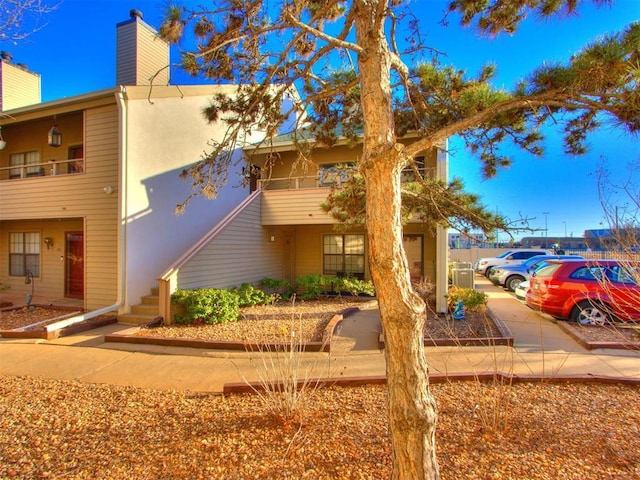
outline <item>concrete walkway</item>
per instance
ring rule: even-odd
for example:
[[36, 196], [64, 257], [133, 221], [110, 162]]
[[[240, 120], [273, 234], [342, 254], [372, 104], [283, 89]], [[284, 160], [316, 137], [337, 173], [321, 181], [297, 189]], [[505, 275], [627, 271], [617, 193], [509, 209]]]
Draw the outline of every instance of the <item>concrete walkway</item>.
[[[104, 342], [104, 335], [123, 330], [129, 326], [115, 324], [72, 336], [48, 341], [0, 339], [0, 373], [141, 387], [214, 392], [222, 392], [225, 384], [256, 380], [270, 372], [264, 368], [260, 355], [243, 352], [223, 352], [186, 348]], [[640, 381], [640, 352], [602, 349], [590, 351], [584, 349], [548, 318], [538, 314], [516, 300], [509, 294], [479, 278], [476, 287], [489, 294], [489, 309], [507, 325], [515, 336], [515, 348], [499, 346], [473, 347], [425, 347], [430, 374], [475, 374], [498, 371], [507, 374], [553, 378], [583, 376], [632, 379]], [[338, 335], [332, 343], [332, 353], [305, 353], [302, 366], [309, 377], [385, 377], [385, 359], [378, 347], [378, 336], [381, 327], [377, 309], [369, 309], [346, 318]]]

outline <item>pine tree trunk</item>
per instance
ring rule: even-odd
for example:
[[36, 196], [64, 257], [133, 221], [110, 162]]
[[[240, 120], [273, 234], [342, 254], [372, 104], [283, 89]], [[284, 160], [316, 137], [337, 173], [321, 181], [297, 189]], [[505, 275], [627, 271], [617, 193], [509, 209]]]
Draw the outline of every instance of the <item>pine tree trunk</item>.
[[435, 401], [429, 389], [427, 365], [423, 345], [423, 328], [426, 317], [424, 302], [412, 292], [405, 254], [402, 245], [402, 229], [399, 212], [399, 173], [386, 167], [385, 163], [374, 161], [366, 174], [367, 192], [367, 222], [370, 268], [377, 294], [384, 333], [391, 438], [393, 447], [394, 479], [439, 479], [435, 445], [436, 407]]
[[392, 58], [385, 38], [383, 21], [387, 0], [354, 0], [357, 7], [356, 21], [357, 43], [364, 49], [358, 58], [361, 80], [362, 105], [365, 122], [362, 158], [360, 164], [366, 187], [366, 223], [368, 235], [369, 266], [376, 289], [384, 333], [390, 424], [394, 468], [393, 478], [398, 480], [439, 479], [435, 445], [436, 408], [435, 401], [429, 389], [427, 366], [423, 344], [423, 327], [426, 319], [425, 304], [412, 290], [408, 267], [402, 241], [400, 171], [406, 163], [402, 156], [402, 147], [395, 142], [390, 75]]

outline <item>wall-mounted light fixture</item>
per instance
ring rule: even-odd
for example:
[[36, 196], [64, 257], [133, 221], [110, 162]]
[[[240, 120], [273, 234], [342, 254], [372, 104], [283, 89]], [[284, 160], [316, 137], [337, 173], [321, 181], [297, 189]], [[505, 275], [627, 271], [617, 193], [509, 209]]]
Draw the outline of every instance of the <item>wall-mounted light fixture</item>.
[[61, 132], [57, 129], [57, 119], [55, 115], [53, 116], [54, 123], [53, 127], [49, 130], [48, 135], [48, 145], [53, 147], [57, 147], [61, 146], [62, 142], [62, 136]]
[[54, 242], [53, 238], [49, 237], [45, 237], [44, 240], [44, 242], [47, 248], [48, 251], [49, 249], [49, 248], [53, 246]]
[[0, 150], [3, 150], [6, 146], [7, 144], [5, 140], [3, 139], [2, 134], [2, 128], [0, 125]]
[[109, 195], [113, 194], [115, 190], [114, 189], [112, 186], [106, 186], [102, 188], [105, 194]]

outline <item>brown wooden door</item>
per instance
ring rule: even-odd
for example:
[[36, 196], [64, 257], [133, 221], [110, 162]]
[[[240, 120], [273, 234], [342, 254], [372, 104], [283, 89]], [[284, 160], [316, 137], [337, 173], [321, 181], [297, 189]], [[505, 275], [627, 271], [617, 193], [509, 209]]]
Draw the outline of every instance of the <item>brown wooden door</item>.
[[73, 298], [84, 298], [84, 239], [83, 232], [65, 232], [65, 296]]

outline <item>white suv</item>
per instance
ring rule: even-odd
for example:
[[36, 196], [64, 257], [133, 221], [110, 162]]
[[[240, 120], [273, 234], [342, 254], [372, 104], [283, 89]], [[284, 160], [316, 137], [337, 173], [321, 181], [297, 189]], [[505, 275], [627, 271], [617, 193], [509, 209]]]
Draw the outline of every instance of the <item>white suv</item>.
[[475, 272], [484, 275], [488, 277], [489, 270], [493, 267], [501, 265], [514, 265], [523, 263], [526, 260], [532, 257], [540, 255], [553, 255], [552, 251], [540, 249], [514, 249], [503, 253], [503, 254], [493, 257], [480, 258], [474, 265]]

